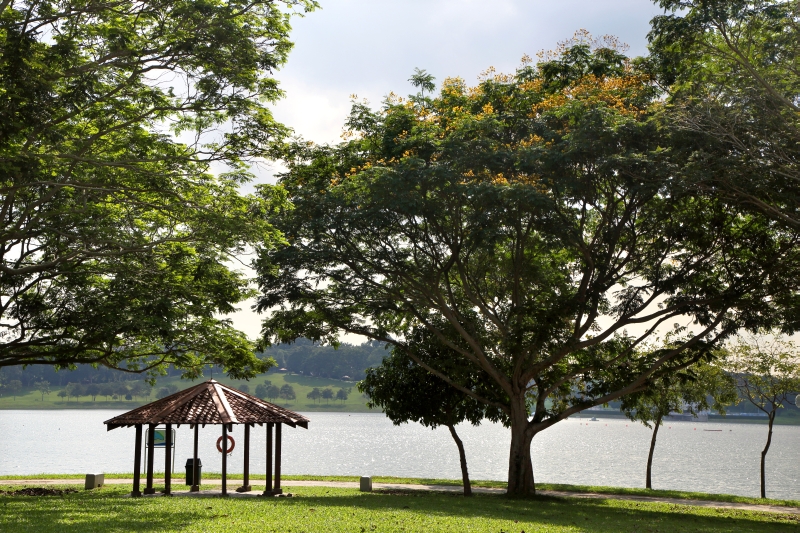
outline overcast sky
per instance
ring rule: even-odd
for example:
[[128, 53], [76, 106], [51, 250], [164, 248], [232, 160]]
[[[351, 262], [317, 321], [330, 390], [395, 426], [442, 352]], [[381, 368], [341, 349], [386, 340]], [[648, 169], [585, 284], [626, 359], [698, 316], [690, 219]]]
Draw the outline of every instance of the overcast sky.
[[[469, 83], [475, 83], [479, 74], [491, 66], [501, 72], [514, 72], [524, 54], [534, 57], [541, 50], [551, 49], [580, 29], [589, 30], [595, 37], [611, 34], [630, 46], [628, 55], [645, 55], [650, 19], [661, 11], [649, 0], [321, 0], [321, 9], [293, 20], [292, 40], [296, 43], [287, 65], [276, 74], [287, 96], [274, 109], [276, 118], [306, 139], [321, 143], [337, 142], [350, 107], [350, 94], [356, 94], [377, 106], [390, 91], [403, 95], [417, 92], [407, 81], [416, 66], [436, 76], [437, 84], [447, 77], [461, 77]], [[245, 306], [233, 316], [235, 325], [254, 338], [258, 335], [260, 319]], [[269, 169], [262, 169], [259, 180], [271, 180]]]
[[390, 91], [403, 95], [416, 92], [407, 81], [416, 66], [426, 70], [440, 81], [447, 77], [458, 76], [473, 84], [482, 71], [491, 66], [502, 72], [514, 72], [524, 54], [534, 57], [538, 51], [552, 48], [582, 28], [596, 36], [613, 34], [630, 46], [629, 55], [646, 54], [646, 39], [650, 19], [660, 11], [648, 0], [321, 0], [322, 8], [294, 21], [292, 39], [296, 44], [287, 64], [277, 75], [287, 96], [276, 108], [276, 117], [310, 140], [317, 142], [338, 141], [349, 106], [349, 96], [353, 93], [377, 106]]

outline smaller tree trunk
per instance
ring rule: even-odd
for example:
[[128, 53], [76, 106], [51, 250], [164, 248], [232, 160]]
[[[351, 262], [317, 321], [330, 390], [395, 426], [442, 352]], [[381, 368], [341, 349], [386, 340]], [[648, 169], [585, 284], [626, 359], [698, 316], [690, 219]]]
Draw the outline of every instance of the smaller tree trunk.
[[652, 479], [651, 481], [652, 464], [657, 437], [657, 434], [662, 420], [662, 416], [658, 416], [654, 423], [651, 441], [648, 458], [646, 472], [646, 489], [652, 489]]
[[466, 457], [463, 443], [457, 434], [453, 425], [449, 423], [447, 426], [458, 448], [462, 474], [462, 479], [464, 491], [464, 496], [472, 496], [471, 484], [469, 478]]
[[773, 425], [776, 413], [775, 408], [769, 413], [768, 420], [768, 436], [766, 445], [761, 454], [760, 485], [761, 498], [766, 498], [765, 483], [765, 462], [766, 456], [771, 444], [771, 440], [773, 429]]

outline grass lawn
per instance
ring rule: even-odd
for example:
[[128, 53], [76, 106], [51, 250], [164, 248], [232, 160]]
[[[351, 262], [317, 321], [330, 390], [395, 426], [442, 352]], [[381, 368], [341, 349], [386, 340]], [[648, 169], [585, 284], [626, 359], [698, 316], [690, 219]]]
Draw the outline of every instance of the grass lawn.
[[[237, 389], [246, 384], [253, 395], [257, 386], [267, 381], [279, 387], [289, 383], [294, 389], [297, 399], [288, 403], [280, 399], [268, 400], [291, 410], [307, 412], [371, 412], [365, 405], [366, 401], [357, 390], [354, 382], [304, 376], [287, 373], [271, 372], [249, 381], [235, 381], [223, 376], [215, 375], [214, 379]], [[72, 398], [68, 401], [58, 397], [58, 393], [63, 387], [51, 386], [51, 392], [43, 398], [40, 393], [32, 389], [24, 389], [17, 397], [4, 396], [0, 397], [0, 409], [113, 409], [125, 411], [155, 400], [155, 394], [145, 399], [138, 398], [130, 401], [120, 400], [111, 400], [98, 396], [94, 401], [87, 395], [77, 400]], [[331, 388], [335, 394], [339, 388], [350, 389], [348, 400], [343, 402], [338, 400], [320, 400], [315, 402], [305, 397], [314, 387]], [[184, 389], [200, 383], [202, 380], [190, 381], [182, 380], [177, 377], [159, 379], [154, 391], [166, 385], [174, 385], [180, 389]]]
[[[473, 498], [437, 493], [361, 493], [355, 490], [314, 487], [291, 488], [294, 498], [172, 498], [156, 497], [133, 499], [125, 497], [129, 487], [108, 486], [100, 490], [79, 492], [54, 497], [0, 496], [0, 532], [9, 533], [37, 531], [73, 533], [138, 531], [155, 533], [181, 531], [222, 533], [343, 531], [348, 532], [422, 532], [441, 531], [464, 532], [616, 532], [799, 532], [798, 516], [769, 513], [708, 509], [677, 505], [605, 500], [594, 501], [540, 497], [524, 499], [513, 499], [497, 495], [477, 495]], [[20, 488], [0, 486], [0, 491]]]
[[[536, 483], [537, 489], [570, 492], [581, 492], [614, 495], [625, 495], [692, 500], [792, 507], [797, 507], [800, 514], [800, 500], [763, 499], [733, 495], [671, 490], [653, 490], [638, 488], [542, 483]], [[383, 476], [372, 476], [373, 483], [461, 486], [461, 480], [427, 478], [414, 478]], [[0, 475], [0, 484], [5, 480], [66, 479], [85, 479], [83, 474], [37, 474], [33, 475]], [[286, 475], [285, 475], [282, 480], [333, 481], [358, 482], [359, 476]], [[505, 489], [507, 485], [504, 481], [472, 480], [472, 487], [498, 488]], [[132, 479], [132, 473], [105, 473], [105, 479]], [[203, 479], [221, 479], [221, 473], [203, 473]], [[252, 474], [249, 479], [256, 482], [265, 480], [264, 474]], [[179, 487], [175, 490], [182, 490], [181, 477], [175, 477], [173, 487]], [[228, 481], [242, 480], [242, 474], [229, 474]], [[163, 473], [156, 472], [154, 478], [163, 478]]]

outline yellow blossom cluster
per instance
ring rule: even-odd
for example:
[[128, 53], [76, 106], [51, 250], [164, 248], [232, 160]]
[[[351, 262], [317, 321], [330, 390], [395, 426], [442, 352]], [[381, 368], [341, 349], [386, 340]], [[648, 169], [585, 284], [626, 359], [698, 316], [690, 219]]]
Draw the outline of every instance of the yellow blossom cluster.
[[471, 87], [467, 88], [467, 93], [470, 98], [477, 98], [483, 96], [484, 92], [483, 93], [483, 88], [479, 85]]
[[647, 76], [599, 77], [588, 75], [583, 78], [576, 84], [546, 98], [532, 106], [530, 116], [535, 117], [549, 110], [560, 107], [571, 101], [580, 101], [588, 105], [603, 105], [616, 110], [624, 115], [639, 115], [645, 111], [631, 102], [632, 97], [636, 97], [638, 92], [644, 90], [648, 81]]
[[477, 170], [469, 169], [461, 174], [462, 178], [459, 183], [463, 185], [480, 182], [489, 183], [497, 186], [524, 185], [533, 187], [540, 193], [545, 194], [550, 190], [542, 184], [540, 176], [535, 174], [521, 173], [515, 172], [511, 174], [500, 172], [493, 173], [486, 169]]
[[564, 41], [558, 42], [556, 48], [552, 50], [543, 50], [536, 53], [537, 57], [540, 62], [549, 61], [563, 57], [564, 53], [571, 48], [577, 45], [584, 45], [588, 46], [593, 50], [604, 49], [608, 49], [623, 53], [629, 49], [629, 45], [619, 40], [618, 37], [611, 35], [603, 35], [597, 38], [593, 37], [591, 33], [585, 29], [578, 29], [571, 38]]
[[462, 78], [456, 77], [446, 77], [442, 83], [442, 87], [441, 91], [443, 96], [457, 96], [463, 94], [465, 90], [465, 84]]
[[508, 185], [508, 181], [505, 177], [503, 173], [499, 173], [495, 175], [494, 175], [491, 181], [493, 184], [498, 185]]

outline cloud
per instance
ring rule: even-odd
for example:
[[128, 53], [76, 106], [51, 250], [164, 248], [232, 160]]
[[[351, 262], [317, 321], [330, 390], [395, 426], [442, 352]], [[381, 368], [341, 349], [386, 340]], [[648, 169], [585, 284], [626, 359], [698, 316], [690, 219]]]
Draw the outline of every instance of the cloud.
[[558, 42], [570, 38], [577, 29], [586, 29], [596, 35], [613, 34], [629, 44], [633, 55], [646, 54], [646, 36], [651, 18], [660, 12], [655, 5], [645, 0], [496, 0], [492, 2], [472, 0], [323, 0], [321, 9], [293, 21], [292, 39], [296, 44], [287, 64], [277, 75], [288, 96], [275, 106], [275, 116], [306, 138], [318, 142], [337, 142], [349, 108], [349, 94], [357, 94], [377, 106], [390, 90], [402, 94], [412, 93], [408, 80], [415, 67], [423, 68], [441, 80], [449, 76], [459, 76], [471, 83], [488, 66], [510, 73], [518, 66], [522, 56], [555, 47]]

